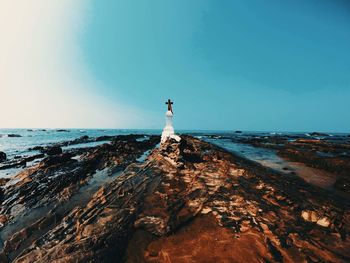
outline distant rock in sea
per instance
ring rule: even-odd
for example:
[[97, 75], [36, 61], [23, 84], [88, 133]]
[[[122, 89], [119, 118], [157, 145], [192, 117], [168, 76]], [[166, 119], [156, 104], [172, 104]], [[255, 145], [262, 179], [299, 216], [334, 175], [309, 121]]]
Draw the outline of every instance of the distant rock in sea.
[[317, 132], [313, 132], [309, 134], [312, 136], [329, 136], [329, 134]]
[[55, 131], [60, 132], [69, 132], [69, 130], [63, 129], [58, 129]]
[[23, 137], [21, 135], [17, 134], [9, 134], [6, 136], [11, 137]]

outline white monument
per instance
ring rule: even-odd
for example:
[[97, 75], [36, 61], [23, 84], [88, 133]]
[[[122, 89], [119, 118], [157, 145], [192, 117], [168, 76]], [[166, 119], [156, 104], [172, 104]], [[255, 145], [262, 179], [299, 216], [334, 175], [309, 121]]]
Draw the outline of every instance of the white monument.
[[172, 105], [173, 103], [169, 98], [168, 101], [165, 103], [168, 105], [168, 109], [165, 115], [166, 115], [166, 124], [163, 130], [161, 138], [161, 143], [163, 143], [169, 139], [173, 139], [177, 141], [178, 143], [181, 139], [180, 136], [176, 135], [175, 134], [172, 121], [173, 115]]

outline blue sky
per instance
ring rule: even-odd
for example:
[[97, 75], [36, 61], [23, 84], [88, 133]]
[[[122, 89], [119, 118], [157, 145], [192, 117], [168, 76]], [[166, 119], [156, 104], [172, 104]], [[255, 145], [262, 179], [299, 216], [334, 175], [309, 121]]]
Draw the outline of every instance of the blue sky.
[[314, 130], [346, 131], [350, 129], [350, 122], [347, 116], [350, 112], [350, 15], [350, 4], [345, 1], [308, 0], [298, 1], [257, 0], [245, 1], [189, 1], [185, 0], [175, 1], [154, 0], [156, 1], [96, 1], [91, 6], [90, 20], [82, 39], [84, 53], [91, 72], [106, 85], [103, 93], [120, 98], [126, 102], [151, 111], [163, 113], [164, 109], [163, 100], [173, 98], [177, 124], [179, 128], [267, 130], [287, 130], [291, 131]]
[[[28, 36], [22, 33], [30, 20], [37, 19], [34, 28], [37, 34], [31, 35], [32, 42], [37, 44], [37, 52], [32, 52], [33, 45], [19, 50], [25, 50], [26, 61], [37, 61], [45, 49], [50, 60], [42, 59], [36, 68], [37, 74], [32, 74], [23, 80], [28, 94], [37, 94], [38, 103], [32, 103], [22, 111], [28, 115], [14, 113], [0, 123], [9, 126], [34, 126], [136, 128], [161, 128], [164, 124], [165, 99], [174, 99], [175, 129], [303, 131], [330, 131], [349, 132], [350, 93], [350, 3], [345, 0], [270, 0], [266, 1], [204, 0], [137, 0], [73, 1], [49, 1], [38, 0], [26, 8], [21, 17], [29, 16], [27, 22], [23, 17], [14, 41], [9, 43], [3, 54], [18, 54], [18, 50], [13, 49], [14, 44], [27, 43]], [[46, 109], [50, 111], [51, 118], [46, 117], [40, 107], [34, 108], [43, 100], [47, 102]], [[24, 91], [23, 85], [13, 81], [18, 79], [18, 67], [16, 63], [16, 77], [7, 81]], [[33, 65], [22, 62], [24, 72], [33, 71]], [[59, 69], [47, 67], [48, 63], [59, 65]], [[42, 75], [52, 84], [43, 84]], [[10, 27], [9, 36], [13, 35], [14, 27]], [[18, 12], [18, 7], [12, 6], [13, 12]], [[41, 76], [34, 81], [32, 75]], [[8, 94], [6, 101], [12, 102]], [[23, 41], [17, 38], [23, 34]], [[9, 69], [7, 62], [3, 69]], [[45, 30], [37, 29], [45, 26]], [[37, 116], [35, 122], [32, 116]]]

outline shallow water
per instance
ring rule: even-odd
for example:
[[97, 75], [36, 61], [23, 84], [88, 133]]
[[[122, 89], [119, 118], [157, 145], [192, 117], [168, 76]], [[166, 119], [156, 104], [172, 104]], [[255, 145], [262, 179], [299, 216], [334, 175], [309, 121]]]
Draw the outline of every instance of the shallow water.
[[278, 156], [275, 150], [257, 147], [232, 141], [232, 139], [227, 139], [203, 137], [205, 141], [212, 143], [229, 151], [241, 156], [245, 158], [256, 162], [262, 165], [273, 169], [286, 174], [294, 173], [296, 175], [302, 178], [307, 182], [311, 184], [322, 188], [328, 190], [333, 191], [342, 195], [343, 194], [335, 190], [333, 186], [338, 176], [329, 172], [319, 169], [309, 167], [302, 163], [290, 161], [286, 159], [282, 158]]

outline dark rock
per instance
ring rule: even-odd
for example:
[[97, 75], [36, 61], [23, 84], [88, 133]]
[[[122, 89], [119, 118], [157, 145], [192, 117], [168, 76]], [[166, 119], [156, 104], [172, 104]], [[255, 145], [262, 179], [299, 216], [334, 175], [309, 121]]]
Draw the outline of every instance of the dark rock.
[[0, 151], [0, 162], [2, 162], [6, 161], [7, 157], [6, 153]]
[[89, 136], [87, 135], [83, 135], [85, 136], [81, 136], [79, 139], [79, 140], [84, 141], [89, 139]]
[[35, 151], [39, 151], [43, 152], [45, 148], [41, 146], [36, 146], [32, 148], [27, 149], [30, 151], [33, 150]]
[[334, 185], [335, 188], [341, 191], [345, 192], [350, 193], [350, 178], [346, 177], [342, 177], [338, 179], [337, 179]]
[[6, 163], [4, 165], [0, 166], [0, 170], [5, 170], [10, 168], [21, 167], [25, 167], [26, 165], [26, 160], [20, 159], [22, 160], [17, 160]]
[[45, 158], [41, 161], [41, 165], [48, 166], [56, 165], [65, 163], [73, 160], [71, 159], [73, 156], [73, 155], [69, 153], [63, 153], [65, 154], [53, 155], [49, 156]]
[[61, 152], [63, 152], [61, 147], [54, 146], [52, 147], [46, 149], [45, 148], [43, 152], [47, 154], [48, 155], [52, 156], [53, 155], [58, 155], [63, 153]]
[[[106, 141], [111, 140], [115, 138], [115, 136], [110, 136], [106, 135], [104, 136], [100, 136], [96, 138], [95, 139], [96, 142], [101, 141]], [[117, 138], [116, 140], [118, 140]]]
[[34, 130], [32, 129], [27, 129], [28, 132], [32, 132]]
[[45, 156], [42, 152], [41, 154], [31, 155], [33, 156], [28, 156], [23, 158], [26, 162], [30, 162], [36, 159], [44, 158]]
[[241, 133], [243, 132], [238, 130], [236, 131], [234, 132], [236, 133]]
[[17, 134], [9, 134], [6, 136], [11, 137], [23, 137], [21, 135]]
[[69, 130], [63, 129], [58, 129], [55, 131], [60, 132], [69, 132]]

